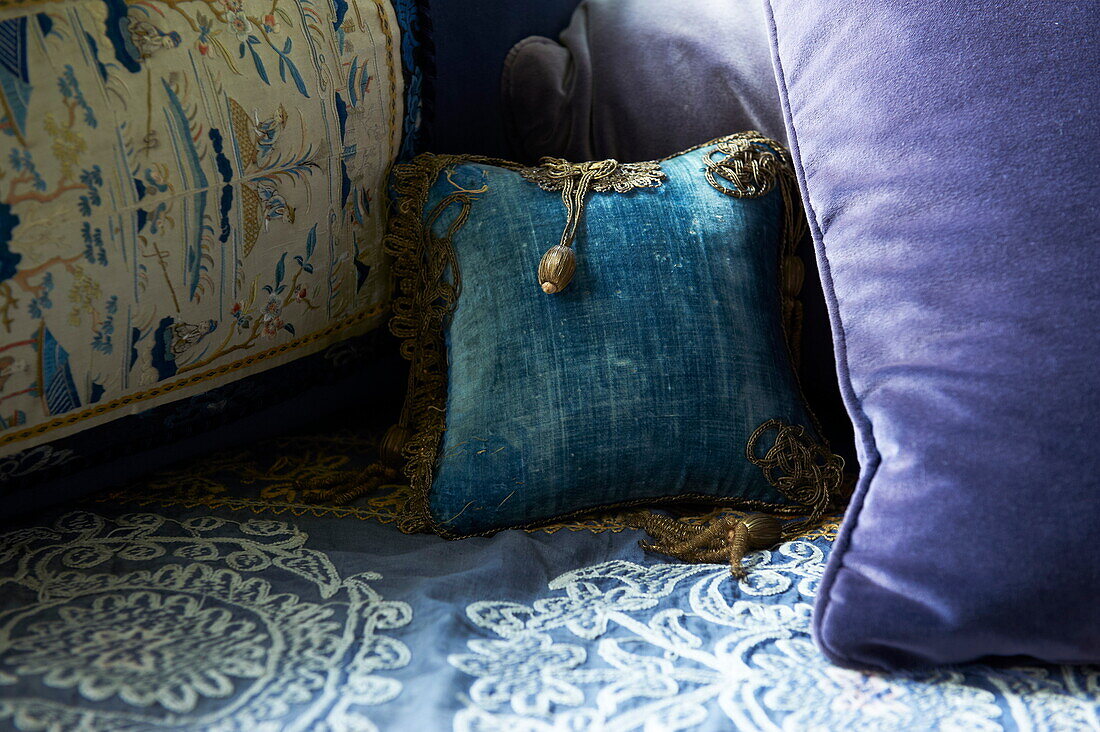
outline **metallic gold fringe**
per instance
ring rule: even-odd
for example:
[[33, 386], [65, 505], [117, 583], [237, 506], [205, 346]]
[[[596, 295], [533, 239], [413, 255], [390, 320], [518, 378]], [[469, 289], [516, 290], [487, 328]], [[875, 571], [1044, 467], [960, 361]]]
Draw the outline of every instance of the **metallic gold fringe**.
[[[647, 550], [672, 556], [682, 561], [703, 563], [728, 562], [732, 576], [739, 578], [746, 576], [741, 560], [750, 549], [763, 549], [815, 527], [829, 509], [834, 508], [844, 495], [845, 478], [843, 458], [830, 452], [827, 447], [808, 437], [804, 427], [772, 419], [759, 426], [747, 441], [745, 458], [760, 468], [770, 485], [794, 503], [806, 506], [810, 510], [807, 516], [782, 524], [775, 517], [752, 513], [746, 517], [724, 516], [704, 525], [692, 524], [654, 512], [632, 514], [634, 524], [648, 533], [654, 539], [641, 545]], [[761, 438], [775, 431], [774, 444], [762, 455], [757, 454]]]
[[[461, 276], [450, 240], [466, 221], [476, 191], [459, 190], [444, 197], [431, 212], [425, 212], [429, 190], [443, 171], [454, 165], [469, 163], [491, 165], [519, 172], [525, 167], [515, 163], [486, 157], [424, 154], [406, 164], [395, 166], [393, 187], [396, 201], [384, 241], [384, 250], [394, 258], [393, 275], [396, 288], [390, 330], [402, 340], [401, 353], [411, 363], [407, 397], [397, 424], [385, 441], [405, 459], [404, 473], [410, 483], [411, 497], [399, 526], [404, 532], [441, 531], [431, 521], [429, 500], [435, 462], [445, 427], [446, 382], [445, 325], [456, 306], [461, 290]], [[797, 362], [801, 312], [796, 298], [802, 275], [790, 276], [797, 246], [808, 230], [801, 206], [796, 205], [796, 183], [788, 152], [778, 143], [752, 131], [719, 138], [683, 152], [714, 145], [707, 180], [717, 175], [746, 188], [740, 197], [763, 195], [778, 182], [784, 205], [780, 263], [783, 323], [792, 359]], [[819, 500], [822, 489], [817, 481], [832, 472], [822, 467], [805, 478], [806, 455], [820, 456], [817, 449], [806, 447], [792, 457], [781, 451], [796, 445], [803, 435], [780, 429], [775, 446], [760, 458], [752, 450], [760, 435], [756, 433], [746, 454], [764, 470], [772, 484], [792, 501]], [[662, 531], [664, 517], [654, 513], [644, 524], [671, 538], [683, 532], [694, 535], [699, 527], [681, 522], [686, 528]], [[444, 235], [436, 237], [431, 228], [444, 211], [457, 204], [461, 210]], [[726, 546], [744, 543], [735, 526], [726, 526]], [[825, 508], [806, 502], [816, 522]], [[790, 514], [792, 507], [777, 505], [768, 509]], [[712, 158], [719, 151], [726, 156], [716, 164]], [[708, 536], [720, 537], [723, 529], [713, 529]], [[795, 467], [803, 472], [782, 473]]]
[[339, 505], [346, 504], [387, 484], [393, 483], [397, 476], [397, 471], [378, 461], [361, 470], [335, 472], [327, 475], [296, 481], [296, 486], [306, 494], [308, 502], [326, 505]]
[[[430, 222], [424, 220], [429, 190], [442, 172], [453, 165], [474, 162], [516, 169], [520, 166], [501, 160], [471, 156], [421, 154], [406, 164], [394, 166], [393, 187], [396, 201], [384, 241], [384, 250], [394, 258], [392, 273], [397, 290], [392, 305], [391, 331], [402, 340], [401, 355], [411, 362], [406, 399], [396, 427], [407, 437], [399, 448], [406, 462], [404, 472], [410, 483], [411, 495], [404, 519], [399, 522], [399, 528], [407, 534], [431, 530], [428, 500], [436, 457], [445, 427], [444, 408], [446, 401], [446, 359], [443, 327], [455, 308], [461, 289], [461, 278], [450, 240], [466, 221], [474, 192], [458, 191], [447, 196], [428, 214]], [[435, 237], [430, 227], [448, 207], [458, 204], [462, 209], [444, 237]]]

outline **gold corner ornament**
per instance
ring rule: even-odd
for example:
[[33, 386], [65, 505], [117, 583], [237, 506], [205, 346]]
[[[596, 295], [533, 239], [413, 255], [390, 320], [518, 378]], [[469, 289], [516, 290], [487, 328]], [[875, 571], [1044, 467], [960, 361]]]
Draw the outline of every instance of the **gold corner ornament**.
[[[765, 138], [731, 136], [716, 141], [715, 147], [707, 151], [705, 157], [705, 176], [708, 183], [720, 192], [735, 198], [754, 198], [766, 195], [773, 189], [786, 164], [771, 146], [775, 144]], [[723, 184], [720, 178], [732, 184], [733, 188]]]
[[519, 169], [519, 173], [526, 179], [547, 191], [559, 191], [567, 211], [567, 221], [559, 243], [545, 252], [538, 269], [538, 281], [543, 291], [548, 294], [560, 293], [570, 282], [576, 270], [576, 255], [572, 247], [589, 192], [613, 192], [623, 193], [642, 188], [658, 187], [666, 178], [658, 162], [620, 163], [613, 159], [580, 163], [572, 163], [563, 159], [546, 157], [537, 166]]

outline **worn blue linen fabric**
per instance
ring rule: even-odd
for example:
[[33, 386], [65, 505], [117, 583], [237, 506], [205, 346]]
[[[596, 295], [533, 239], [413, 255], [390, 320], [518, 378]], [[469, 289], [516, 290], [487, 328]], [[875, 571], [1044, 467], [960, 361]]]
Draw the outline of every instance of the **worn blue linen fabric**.
[[[446, 425], [430, 496], [431, 522], [445, 535], [458, 536], [531, 523], [602, 506], [695, 496], [749, 506], [791, 506], [744, 455], [751, 433], [774, 418], [815, 432], [791, 368], [781, 320], [778, 266], [783, 202], [778, 186], [762, 198], [733, 198], [710, 186], [704, 175], [704, 160], [713, 144], [660, 163], [667, 178], [660, 186], [623, 193], [592, 193], [576, 239], [577, 271], [572, 283], [557, 295], [541, 292], [536, 271], [543, 253], [558, 241], [567, 219], [560, 193], [545, 191], [513, 170], [478, 164], [460, 164], [439, 177], [428, 195], [427, 213], [456, 190], [473, 191], [468, 220], [453, 236], [452, 243], [462, 294], [446, 329], [447, 373]], [[455, 204], [434, 223], [434, 234], [443, 237], [459, 213]], [[762, 439], [760, 454], [772, 445], [774, 433]]]
[[1095, 417], [1100, 408], [1100, 239], [1100, 95], [1095, 94], [1100, 66], [1100, 13], [1096, 2], [950, 1], [770, 0], [775, 59], [787, 112], [788, 136], [796, 159], [830, 306], [844, 397], [856, 428], [862, 474], [816, 608], [817, 639], [832, 659], [849, 667], [894, 669], [1022, 655], [1053, 662], [1100, 662], [1100, 565], [1095, 556], [1100, 508], [1100, 454]]

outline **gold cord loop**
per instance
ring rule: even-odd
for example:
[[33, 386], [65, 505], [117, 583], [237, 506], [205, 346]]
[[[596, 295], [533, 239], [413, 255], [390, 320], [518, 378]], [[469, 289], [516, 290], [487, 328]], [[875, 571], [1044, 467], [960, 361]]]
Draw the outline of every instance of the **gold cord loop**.
[[520, 169], [520, 175], [547, 191], [561, 191], [561, 198], [567, 212], [567, 220], [558, 245], [549, 249], [544, 255], [539, 266], [539, 283], [545, 293], [551, 294], [559, 292], [569, 284], [575, 271], [575, 256], [572, 249], [589, 193], [613, 191], [622, 193], [641, 188], [659, 186], [666, 178], [658, 162], [634, 163], [623, 164], [613, 159], [581, 163], [572, 163], [561, 159], [545, 157], [538, 166]]
[[[819, 521], [834, 499], [840, 496], [844, 477], [844, 459], [808, 436], [804, 426], [787, 424], [778, 419], [771, 419], [759, 426], [746, 443], [745, 458], [762, 470], [766, 480], [789, 500], [810, 509], [810, 515], [786, 527], [785, 533], [801, 531]], [[758, 452], [762, 437], [774, 431], [775, 437], [772, 446], [761, 456]]]

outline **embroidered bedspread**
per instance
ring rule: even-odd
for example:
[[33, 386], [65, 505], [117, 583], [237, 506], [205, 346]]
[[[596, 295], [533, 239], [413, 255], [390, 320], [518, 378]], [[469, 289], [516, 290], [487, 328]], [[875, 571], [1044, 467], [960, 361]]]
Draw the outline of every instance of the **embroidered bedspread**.
[[1072, 730], [1100, 728], [1100, 667], [973, 666], [902, 676], [870, 675], [833, 668], [816, 652], [808, 634], [811, 607], [831, 541], [831, 527], [751, 557], [753, 572], [737, 583], [721, 565], [681, 565], [641, 551], [637, 534], [612, 516], [530, 532], [515, 531], [457, 542], [401, 534], [392, 525], [403, 488], [393, 485], [348, 508], [316, 505], [328, 482], [361, 469], [374, 443], [369, 434], [337, 429], [266, 442], [249, 451], [228, 452], [81, 506], [34, 517], [0, 529], [0, 729], [50, 730], [509, 730]]

